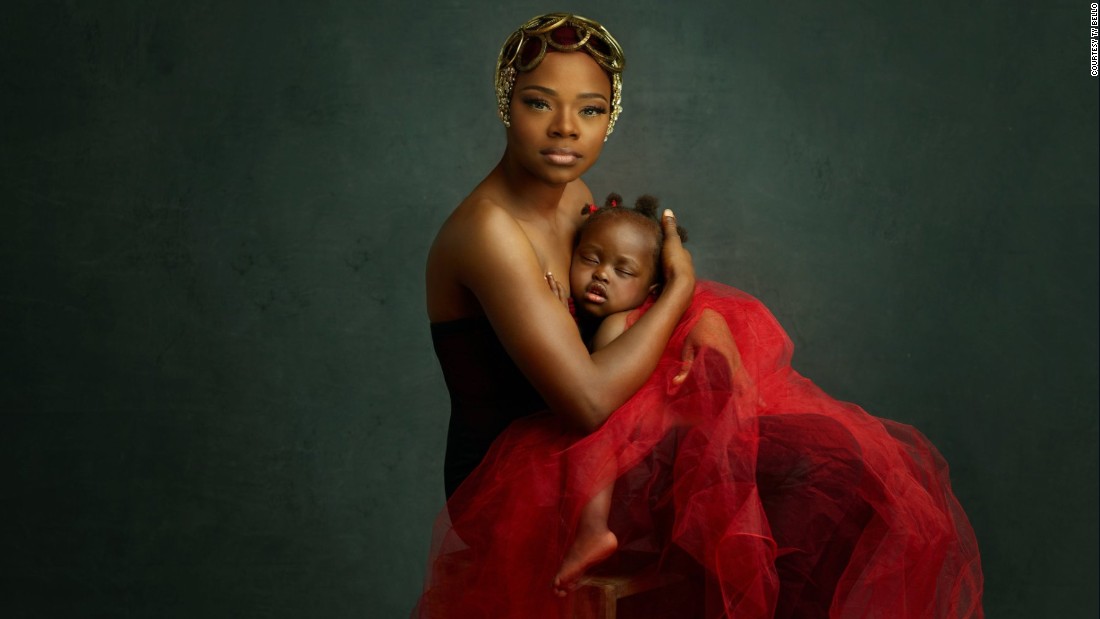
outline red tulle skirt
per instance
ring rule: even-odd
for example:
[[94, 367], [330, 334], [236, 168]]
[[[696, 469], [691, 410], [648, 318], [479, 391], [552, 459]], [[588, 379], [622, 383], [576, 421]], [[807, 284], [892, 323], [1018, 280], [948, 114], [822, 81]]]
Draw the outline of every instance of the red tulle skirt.
[[[609, 525], [619, 539], [619, 554], [647, 558], [661, 570], [680, 571], [699, 586], [677, 590], [690, 598], [675, 607], [700, 609], [691, 616], [740, 619], [781, 617], [906, 618], [981, 617], [982, 574], [976, 539], [964, 512], [951, 491], [947, 465], [933, 445], [913, 427], [871, 416], [855, 405], [834, 400], [790, 367], [793, 344], [768, 310], [750, 295], [713, 283], [701, 283], [657, 368], [644, 387], [592, 434], [578, 437], [549, 412], [515, 421], [496, 441], [479, 468], [458, 488], [437, 520], [424, 592], [412, 616], [427, 618], [571, 618], [573, 597], [556, 598], [550, 585], [573, 538], [581, 509], [599, 490], [615, 484]], [[673, 380], [684, 368], [685, 349], [694, 353], [685, 381]]]

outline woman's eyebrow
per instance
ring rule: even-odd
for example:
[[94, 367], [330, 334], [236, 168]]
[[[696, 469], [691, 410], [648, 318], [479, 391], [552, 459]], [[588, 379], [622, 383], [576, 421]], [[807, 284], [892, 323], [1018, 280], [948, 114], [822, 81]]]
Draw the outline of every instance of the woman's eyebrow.
[[527, 85], [521, 89], [521, 91], [532, 90], [538, 91], [551, 96], [556, 96], [559, 94], [554, 90], [547, 87], [535, 85]]
[[[520, 89], [520, 91], [532, 90], [540, 92], [550, 96], [557, 97], [559, 96], [556, 90], [547, 87], [536, 85], [527, 85]], [[596, 92], [591, 92], [589, 93], [581, 93], [576, 98], [581, 99], [598, 98], [607, 101], [606, 96]]]

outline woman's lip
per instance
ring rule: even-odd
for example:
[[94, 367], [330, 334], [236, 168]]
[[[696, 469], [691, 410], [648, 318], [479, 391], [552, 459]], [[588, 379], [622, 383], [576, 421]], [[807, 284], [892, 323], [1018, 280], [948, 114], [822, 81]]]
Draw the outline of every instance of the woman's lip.
[[565, 148], [548, 148], [540, 151], [546, 160], [555, 165], [572, 165], [582, 157], [578, 152]]

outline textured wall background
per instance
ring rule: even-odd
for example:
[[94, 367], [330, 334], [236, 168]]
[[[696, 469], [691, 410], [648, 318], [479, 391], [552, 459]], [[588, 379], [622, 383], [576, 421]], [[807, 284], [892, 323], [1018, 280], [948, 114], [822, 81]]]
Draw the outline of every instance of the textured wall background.
[[790, 3], [697, 2], [686, 8], [654, 1], [551, 4], [527, 2], [146, 2], [16, 2], [0, 21], [0, 195], [2, 484], [4, 616], [221, 617], [398, 617], [407, 613], [419, 588], [432, 517], [442, 504], [441, 465], [447, 401], [430, 345], [423, 303], [423, 259], [437, 225], [499, 158], [503, 143], [491, 92], [491, 65], [506, 33], [535, 13], [572, 9], [607, 23], [627, 50], [625, 113], [589, 183], [597, 194], [656, 192], [688, 225], [699, 272], [750, 291], [768, 303], [796, 340], [796, 366], [835, 395], [923, 429], [943, 451], [983, 547], [990, 617], [1095, 617], [1098, 609], [1098, 86], [1089, 75], [1087, 2]]

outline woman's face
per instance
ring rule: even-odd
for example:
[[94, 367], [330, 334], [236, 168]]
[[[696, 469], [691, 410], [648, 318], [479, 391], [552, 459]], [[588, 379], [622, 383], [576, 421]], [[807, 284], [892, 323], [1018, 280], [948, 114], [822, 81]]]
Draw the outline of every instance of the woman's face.
[[553, 52], [547, 54], [535, 70], [518, 74], [514, 87], [510, 110], [511, 126], [508, 130], [508, 149], [520, 164], [534, 176], [551, 183], [567, 183], [580, 177], [599, 158], [609, 121], [611, 86], [608, 76], [591, 57], [582, 52]]
[[570, 287], [577, 310], [596, 317], [603, 317], [640, 306], [655, 289], [656, 268], [654, 257], [656, 240], [654, 230], [626, 217], [609, 217], [586, 227], [574, 251], [570, 267]]

